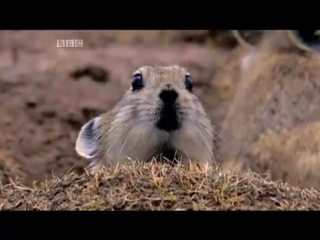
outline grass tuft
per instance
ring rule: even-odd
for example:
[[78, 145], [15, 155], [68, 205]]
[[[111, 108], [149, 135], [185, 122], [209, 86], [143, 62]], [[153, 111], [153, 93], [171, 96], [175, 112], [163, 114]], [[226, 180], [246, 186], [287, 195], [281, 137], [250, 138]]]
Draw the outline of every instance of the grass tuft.
[[7, 210], [311, 210], [320, 209], [320, 193], [312, 189], [302, 189], [290, 186], [281, 182], [272, 182], [252, 172], [241, 175], [236, 175], [222, 172], [219, 167], [200, 168], [194, 164], [189, 167], [150, 163], [151, 164], [135, 163], [129, 164], [112, 168], [104, 168], [95, 174], [87, 173], [80, 175], [72, 173], [44, 182], [38, 187], [29, 188], [16, 181], [6, 185], [0, 186], [0, 210]]

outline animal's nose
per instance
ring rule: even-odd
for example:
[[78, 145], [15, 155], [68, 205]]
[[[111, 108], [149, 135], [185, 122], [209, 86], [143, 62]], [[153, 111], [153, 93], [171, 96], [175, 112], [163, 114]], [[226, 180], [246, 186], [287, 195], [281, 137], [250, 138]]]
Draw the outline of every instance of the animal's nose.
[[171, 84], [165, 84], [166, 89], [170, 89], [171, 88]]
[[160, 99], [165, 103], [174, 103], [172, 102], [176, 101], [177, 97], [178, 97], [178, 93], [174, 90], [163, 90], [159, 95]]

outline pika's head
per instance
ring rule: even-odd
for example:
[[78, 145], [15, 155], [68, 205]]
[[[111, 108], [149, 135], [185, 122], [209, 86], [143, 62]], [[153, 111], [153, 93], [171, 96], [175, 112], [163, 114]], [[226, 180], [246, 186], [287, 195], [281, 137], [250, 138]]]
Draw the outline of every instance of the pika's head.
[[192, 77], [184, 68], [177, 66], [158, 67], [143, 66], [133, 73], [131, 77], [131, 86], [122, 99], [114, 108], [105, 114], [94, 119], [85, 124], [79, 134], [76, 146], [76, 150], [79, 154], [88, 158], [92, 158], [102, 153], [104, 157], [112, 161], [123, 161], [124, 158], [138, 159], [144, 161], [152, 156], [160, 153], [164, 155], [164, 151], [175, 151], [189, 157], [201, 158], [201, 161], [208, 161], [212, 158], [213, 130], [210, 122], [198, 98], [192, 93], [193, 83]]
[[243, 58], [242, 63], [242, 70], [244, 71], [248, 69], [253, 63], [258, 62], [261, 57], [265, 58], [266, 55], [277, 57], [285, 54], [292, 57], [293, 56], [296, 58], [306, 57], [310, 60], [319, 60], [320, 52], [320, 30], [240, 30], [233, 30], [234, 35], [240, 44], [245, 47], [248, 51], [247, 55]]
[[197, 109], [199, 102], [196, 97], [192, 93], [193, 83], [192, 78], [189, 73], [185, 69], [178, 66], [158, 67], [143, 66], [133, 73], [131, 88], [127, 93], [124, 102], [131, 101], [137, 110], [133, 112], [133, 117], [137, 118], [141, 121], [147, 121], [153, 124], [158, 129], [162, 131], [173, 132], [178, 130], [182, 127], [183, 121], [197, 114]]

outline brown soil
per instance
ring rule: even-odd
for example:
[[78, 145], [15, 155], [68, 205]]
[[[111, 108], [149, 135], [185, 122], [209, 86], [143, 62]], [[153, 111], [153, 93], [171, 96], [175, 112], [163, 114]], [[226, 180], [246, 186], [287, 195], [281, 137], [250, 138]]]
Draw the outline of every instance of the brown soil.
[[[196, 93], [201, 98], [213, 122], [218, 125], [224, 115], [228, 100], [232, 96], [233, 80], [230, 74], [226, 74], [225, 68], [237, 53], [224, 50], [218, 50], [215, 46], [221, 47], [221, 38], [211, 38], [218, 33], [212, 30], [208, 39], [203, 31], [68, 31], [0, 31], [0, 130], [1, 134], [0, 143], [0, 177], [3, 184], [9, 183], [9, 178], [20, 177], [27, 184], [57, 175], [66, 173], [71, 168], [77, 172], [82, 172], [88, 162], [78, 157], [74, 150], [74, 143], [81, 125], [94, 116], [111, 108], [121, 97], [124, 91], [130, 84], [129, 76], [138, 67], [145, 64], [151, 65], [156, 64], [162, 65], [179, 64], [189, 69], [196, 81], [195, 85]], [[84, 43], [84, 48], [56, 48], [56, 39], [82, 39]], [[229, 46], [233, 47], [234, 43], [232, 39], [222, 47]], [[235, 70], [237, 64], [231, 64]], [[217, 35], [224, 37], [229, 34]]]

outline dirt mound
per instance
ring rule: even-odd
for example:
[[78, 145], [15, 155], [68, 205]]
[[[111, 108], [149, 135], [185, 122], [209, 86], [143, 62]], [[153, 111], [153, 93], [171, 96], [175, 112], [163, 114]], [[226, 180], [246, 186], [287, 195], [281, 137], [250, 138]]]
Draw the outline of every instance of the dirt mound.
[[221, 172], [218, 167], [202, 170], [194, 164], [188, 168], [180, 166], [172, 167], [168, 165], [150, 163], [150, 164], [131, 163], [117, 168], [104, 169], [94, 174], [85, 173], [81, 175], [71, 173], [41, 184], [39, 188], [29, 188], [17, 183], [13, 183], [0, 187], [0, 209], [5, 210], [313, 210], [320, 209], [320, 193], [314, 190], [294, 188], [282, 183], [271, 182], [253, 173], [248, 173], [244, 175], [233, 175]]

